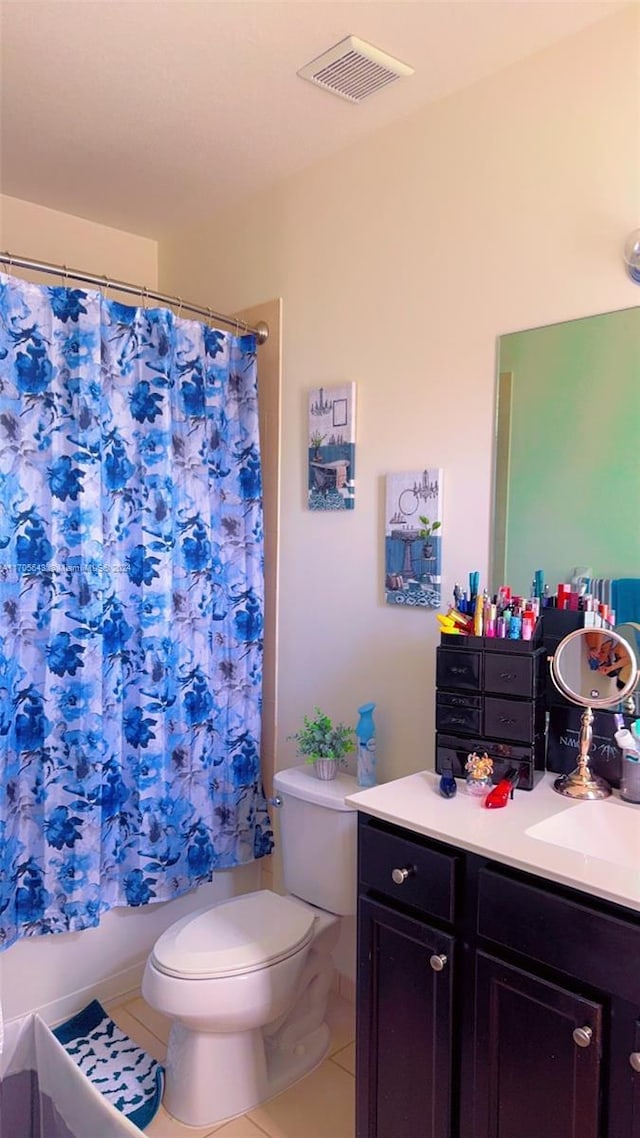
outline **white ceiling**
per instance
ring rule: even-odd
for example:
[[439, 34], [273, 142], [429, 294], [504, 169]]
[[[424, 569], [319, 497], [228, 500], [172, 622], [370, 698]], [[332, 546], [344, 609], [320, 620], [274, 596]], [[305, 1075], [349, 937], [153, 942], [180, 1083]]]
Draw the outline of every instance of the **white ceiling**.
[[[135, 233], [156, 237], [189, 219], [202, 217], [342, 148], [426, 104], [537, 51], [624, 6], [616, 0], [381, 0], [334, 0], [2, 0], [1, 186], [4, 193]], [[298, 78], [295, 71], [347, 35], [357, 35], [414, 67], [416, 74], [391, 85], [355, 106]]]

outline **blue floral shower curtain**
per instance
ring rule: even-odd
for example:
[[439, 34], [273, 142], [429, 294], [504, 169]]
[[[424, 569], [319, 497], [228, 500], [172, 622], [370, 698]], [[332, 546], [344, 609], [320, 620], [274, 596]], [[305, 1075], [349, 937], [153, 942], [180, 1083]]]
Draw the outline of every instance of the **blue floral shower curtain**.
[[263, 539], [254, 337], [235, 337], [163, 310], [123, 306], [93, 291], [32, 285], [0, 273], [0, 947], [21, 936], [80, 929], [98, 924], [102, 912], [115, 905], [138, 905], [169, 899], [211, 878], [213, 872], [269, 853], [273, 843], [259, 769], [263, 615]]

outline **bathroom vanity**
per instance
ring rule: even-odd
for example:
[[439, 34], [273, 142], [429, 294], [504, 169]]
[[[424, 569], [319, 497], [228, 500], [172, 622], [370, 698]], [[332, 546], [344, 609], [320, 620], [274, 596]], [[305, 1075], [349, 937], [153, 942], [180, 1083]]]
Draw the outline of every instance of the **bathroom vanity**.
[[518, 791], [504, 810], [488, 811], [462, 788], [452, 801], [438, 795], [438, 776], [424, 771], [354, 795], [348, 801], [359, 810], [359, 855], [356, 1138], [640, 1138], [640, 810], [615, 797], [603, 802], [573, 802], [554, 793], [551, 775], [540, 775], [533, 791]]

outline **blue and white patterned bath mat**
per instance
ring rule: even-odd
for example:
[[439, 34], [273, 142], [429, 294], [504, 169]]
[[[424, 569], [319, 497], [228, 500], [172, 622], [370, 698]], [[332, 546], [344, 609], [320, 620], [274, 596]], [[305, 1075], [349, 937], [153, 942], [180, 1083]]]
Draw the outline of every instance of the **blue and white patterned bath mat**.
[[96, 999], [80, 1012], [64, 1023], [53, 1029], [53, 1033], [80, 1069], [102, 1095], [134, 1124], [143, 1129], [150, 1123], [160, 1105], [164, 1083], [164, 1069], [127, 1036], [110, 1018]]

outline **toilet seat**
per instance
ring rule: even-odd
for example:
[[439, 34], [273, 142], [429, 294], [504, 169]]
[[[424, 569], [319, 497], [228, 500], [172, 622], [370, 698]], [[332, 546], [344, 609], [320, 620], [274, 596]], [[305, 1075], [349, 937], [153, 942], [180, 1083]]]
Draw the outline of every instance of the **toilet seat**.
[[287, 958], [305, 946], [312, 939], [315, 920], [313, 913], [296, 902], [267, 890], [256, 891], [194, 912], [176, 922], [160, 936], [154, 947], [151, 959], [156, 969], [170, 976], [192, 979], [222, 978], [255, 971]]

